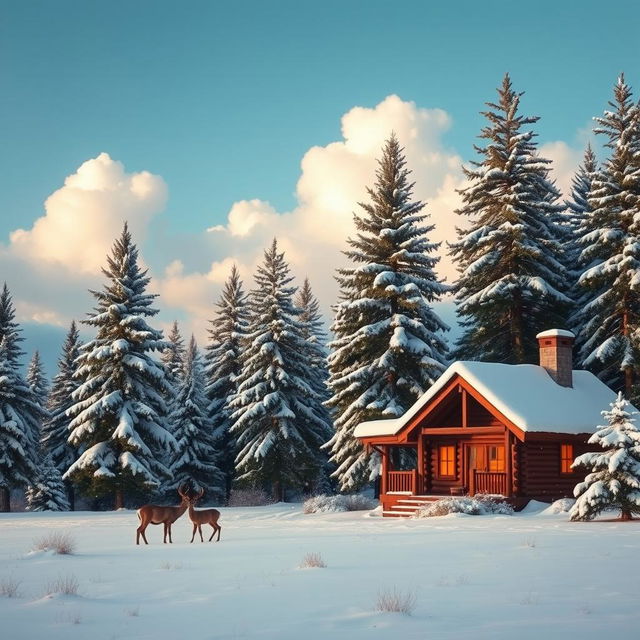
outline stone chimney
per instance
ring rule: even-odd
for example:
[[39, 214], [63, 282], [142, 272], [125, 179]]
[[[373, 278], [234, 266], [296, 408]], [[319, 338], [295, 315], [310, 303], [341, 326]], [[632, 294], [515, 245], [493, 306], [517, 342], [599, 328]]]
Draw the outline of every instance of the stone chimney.
[[572, 347], [575, 336], [572, 332], [560, 329], [552, 329], [539, 333], [536, 337], [539, 343], [539, 348], [540, 366], [544, 368], [554, 380], [558, 384], [565, 387], [572, 387], [572, 372], [573, 368], [572, 353]]

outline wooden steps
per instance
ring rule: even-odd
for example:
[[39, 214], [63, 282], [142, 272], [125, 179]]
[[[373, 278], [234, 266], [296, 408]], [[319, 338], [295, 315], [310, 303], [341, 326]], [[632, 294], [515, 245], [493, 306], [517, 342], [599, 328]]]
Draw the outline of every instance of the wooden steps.
[[412, 517], [416, 511], [425, 505], [450, 496], [440, 495], [418, 495], [396, 494], [386, 494], [383, 504], [383, 517]]

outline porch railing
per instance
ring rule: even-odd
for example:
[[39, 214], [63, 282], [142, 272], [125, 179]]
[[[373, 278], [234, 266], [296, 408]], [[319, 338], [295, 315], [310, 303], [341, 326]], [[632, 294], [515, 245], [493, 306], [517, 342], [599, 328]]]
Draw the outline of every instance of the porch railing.
[[475, 470], [475, 477], [474, 488], [476, 493], [486, 493], [503, 495], [507, 495], [507, 474], [499, 472], [489, 472], [479, 471]]
[[406, 492], [415, 493], [417, 473], [417, 470], [411, 470], [407, 471], [389, 471], [387, 475], [387, 492]]

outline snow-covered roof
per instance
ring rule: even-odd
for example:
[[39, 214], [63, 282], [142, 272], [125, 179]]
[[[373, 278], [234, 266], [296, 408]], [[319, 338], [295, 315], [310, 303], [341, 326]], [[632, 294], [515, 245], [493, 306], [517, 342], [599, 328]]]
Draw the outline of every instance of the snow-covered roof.
[[363, 422], [356, 427], [353, 435], [361, 437], [396, 435], [457, 373], [510, 421], [525, 432], [550, 432], [575, 434], [593, 432], [598, 424], [602, 424], [601, 411], [607, 410], [617, 395], [589, 371], [573, 370], [573, 387], [559, 386], [542, 367], [535, 365], [514, 365], [466, 361], [458, 361], [451, 365], [428, 391], [423, 394], [403, 416], [393, 419]]
[[570, 331], [561, 329], [551, 329], [538, 333], [536, 336], [537, 339], [541, 338], [550, 337], [560, 337], [575, 338], [574, 333]]

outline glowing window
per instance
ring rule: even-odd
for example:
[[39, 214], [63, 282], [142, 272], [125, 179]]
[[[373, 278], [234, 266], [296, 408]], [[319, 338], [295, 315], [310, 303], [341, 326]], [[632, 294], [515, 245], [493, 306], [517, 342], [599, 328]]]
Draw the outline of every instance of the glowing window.
[[505, 450], [504, 446], [489, 446], [489, 472], [505, 472], [506, 468], [505, 459]]
[[573, 445], [569, 444], [562, 444], [560, 453], [561, 463], [561, 473], [573, 473], [571, 466], [573, 464], [574, 458]]
[[455, 446], [441, 446], [439, 449], [439, 475], [445, 477], [455, 477], [456, 473], [455, 464]]

